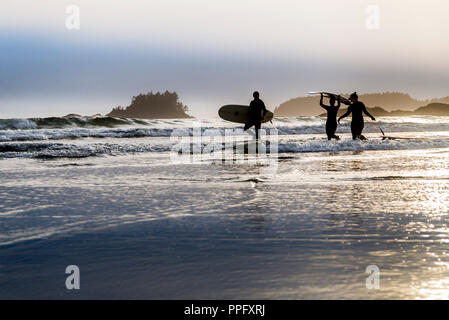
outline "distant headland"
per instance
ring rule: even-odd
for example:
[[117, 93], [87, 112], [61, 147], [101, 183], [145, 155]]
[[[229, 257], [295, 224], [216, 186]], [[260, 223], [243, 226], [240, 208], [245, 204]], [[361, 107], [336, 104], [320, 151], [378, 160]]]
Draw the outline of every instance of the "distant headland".
[[[417, 100], [404, 93], [394, 92], [359, 94], [359, 100], [363, 102], [374, 116], [399, 116], [422, 115], [428, 115], [449, 116], [449, 96], [443, 98], [424, 100]], [[275, 117], [302, 116], [308, 116], [319, 115], [323, 113], [323, 109], [319, 105], [320, 96], [316, 96], [301, 97], [295, 98], [280, 104], [274, 111]], [[341, 94], [346, 97], [350, 94]], [[345, 111], [343, 107], [341, 111]], [[327, 98], [325, 102], [327, 105]]]
[[[437, 116], [449, 116], [449, 104], [439, 103], [431, 103], [426, 106], [420, 107], [415, 110], [411, 111], [398, 110], [388, 111], [380, 107], [367, 107], [368, 112], [374, 116], [412, 116], [416, 115]], [[341, 108], [338, 112], [338, 116], [340, 116], [346, 112], [348, 108]], [[323, 113], [318, 116], [326, 116], [326, 112]]]
[[142, 94], [132, 97], [131, 104], [127, 107], [122, 107], [120, 106], [113, 108], [111, 112], [106, 115], [110, 117], [127, 118], [154, 119], [186, 118], [194, 118], [187, 114], [188, 110], [188, 107], [182, 104], [179, 100], [178, 93], [166, 91], [163, 93], [158, 92], [154, 93], [150, 92], [146, 94]]

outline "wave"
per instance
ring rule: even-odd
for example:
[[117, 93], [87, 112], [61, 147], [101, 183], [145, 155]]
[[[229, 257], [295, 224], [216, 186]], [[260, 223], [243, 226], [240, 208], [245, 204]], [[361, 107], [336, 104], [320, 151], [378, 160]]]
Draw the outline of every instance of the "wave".
[[35, 130], [17, 130], [13, 131], [9, 130], [0, 131], [0, 142], [26, 141], [49, 140], [61, 140], [65, 139], [72, 140], [86, 138], [122, 138], [153, 137], [169, 137], [173, 131], [172, 129], [152, 129], [140, 128], [118, 129], [83, 129], [57, 129]]
[[[47, 117], [45, 118], [22, 118], [0, 119], [0, 130], [52, 129], [77, 128], [114, 128], [126, 126], [147, 126], [154, 127], [160, 125], [173, 128], [180, 127], [191, 127], [193, 123], [205, 123], [214, 127], [220, 126], [220, 124], [226, 124], [237, 127], [242, 125], [234, 124], [218, 119], [148, 119], [126, 118], [104, 117]], [[430, 129], [435, 129], [440, 130], [440, 128], [449, 129], [449, 117], [425, 116], [411, 116], [409, 117], [380, 117], [382, 124], [385, 128], [394, 129], [394, 127], [399, 127], [399, 131], [418, 131]], [[287, 129], [293, 127], [304, 128], [306, 134], [310, 128], [322, 128], [325, 123], [325, 118], [317, 116], [301, 117], [281, 117], [273, 119], [273, 123], [275, 127]], [[350, 122], [344, 119], [341, 126], [345, 127]]]
[[[186, 142], [182, 141], [169, 141], [162, 143], [81, 143], [65, 143], [43, 142], [8, 143], [0, 144], [0, 158], [37, 158], [42, 159], [65, 158], [79, 158], [123, 155], [137, 153], [160, 152], [173, 152], [179, 155], [204, 154], [221, 157], [222, 151], [240, 152], [248, 153], [248, 145], [239, 140], [227, 145], [220, 142], [212, 142], [211, 144]], [[337, 141], [328, 141], [324, 139], [313, 138], [299, 141], [281, 141], [276, 144], [265, 143], [266, 153], [276, 153], [280, 154], [353, 151], [394, 150], [431, 149], [438, 148], [449, 148], [449, 139], [409, 140], [390, 140], [372, 139], [364, 141], [350, 139]]]
[[[384, 120], [379, 123], [384, 132], [440, 132], [449, 131], [449, 117], [441, 118], [443, 117], [433, 117], [436, 119], [426, 119], [434, 121], [422, 121], [425, 120], [421, 118], [411, 119], [410, 118], [404, 119], [400, 119], [396, 118]], [[323, 119], [318, 122], [308, 123], [303, 121], [299, 122], [295, 122], [291, 121], [288, 126], [284, 123], [276, 127], [281, 135], [310, 134], [325, 134], [325, 120]], [[337, 133], [348, 133], [351, 131], [350, 126], [350, 121], [341, 121], [337, 128]], [[364, 132], [369, 133], [377, 133], [376, 129], [372, 128], [368, 121], [365, 121]]]
[[449, 148], [449, 139], [411, 140], [393, 140], [371, 139], [362, 141], [349, 139], [351, 140], [329, 141], [315, 141], [315, 140], [300, 142], [279, 143], [278, 150], [279, 153], [296, 153], [319, 152], [331, 152], [354, 151], [394, 150], [409, 150], [424, 149], [445, 148]]
[[171, 151], [171, 146], [167, 145], [155, 144], [151, 145], [147, 144], [124, 144], [102, 143], [77, 144], [63, 143], [9, 143], [0, 145], [0, 158], [39, 158], [43, 159], [64, 158], [83, 158], [110, 155], [110, 156], [134, 153], [151, 152], [166, 152]]
[[150, 125], [151, 123], [141, 119], [116, 118], [110, 117], [48, 117], [46, 118], [32, 118], [22, 119], [18, 118], [12, 119], [0, 119], [0, 130], [13, 130], [36, 129], [52, 129], [73, 128], [80, 127], [78, 128], [91, 127], [111, 127], [141, 125]]
[[[130, 138], [153, 137], [190, 136], [198, 135], [209, 136], [236, 136], [244, 134], [242, 125], [226, 122], [218, 119], [210, 120], [174, 119], [160, 119], [148, 120], [104, 117], [80, 118], [52, 117], [48, 118], [10, 119], [0, 119], [0, 142], [52, 141], [59, 140], [77, 140], [89, 138]], [[449, 117], [389, 117], [381, 119], [381, 126], [385, 133], [402, 132], [414, 132], [418, 133], [435, 132], [449, 132]], [[277, 133], [282, 136], [289, 135], [301, 135], [316, 134], [325, 135], [325, 120], [321, 117], [298, 117], [294, 118], [281, 118], [273, 120], [273, 124], [264, 124], [263, 128], [268, 130], [277, 129]], [[350, 121], [343, 121], [337, 128], [337, 133], [350, 133]], [[366, 121], [364, 132], [369, 133], [377, 132]]]
[[[81, 128], [71, 129], [40, 129], [18, 130], [0, 130], [0, 142], [29, 141], [56, 140], [73, 140], [87, 138], [128, 138], [151, 137], [168, 137], [211, 136], [233, 136], [246, 135], [242, 127], [233, 128], [217, 127], [198, 127], [194, 128], [190, 127], [166, 128], [162, 127], [156, 128], [133, 127], [135, 128], [94, 129]], [[269, 134], [272, 128], [268, 128], [267, 133]]]
[[[21, 130], [0, 130], [0, 142], [31, 141], [60, 140], [73, 140], [89, 138], [126, 138], [188, 136], [200, 135], [205, 136], [233, 136], [246, 135], [241, 127], [232, 128], [218, 127], [219, 128], [208, 127], [199, 129], [195, 128], [141, 128], [129, 128], [95, 129], [80, 128], [72, 129], [43, 129]], [[268, 127], [266, 132], [269, 134], [274, 132], [273, 129], [277, 129], [278, 135], [296, 135], [319, 134], [325, 136], [325, 130], [324, 125], [310, 126]], [[385, 126], [381, 127], [386, 133], [401, 132], [415, 132], [420, 133], [449, 131], [449, 125], [443, 125], [421, 128], [422, 130], [408, 131], [406, 125], [395, 126], [396, 130], [392, 130]], [[345, 124], [338, 128], [337, 133], [350, 133], [350, 124]], [[374, 129], [370, 127], [364, 130], [365, 133], [377, 133]]]

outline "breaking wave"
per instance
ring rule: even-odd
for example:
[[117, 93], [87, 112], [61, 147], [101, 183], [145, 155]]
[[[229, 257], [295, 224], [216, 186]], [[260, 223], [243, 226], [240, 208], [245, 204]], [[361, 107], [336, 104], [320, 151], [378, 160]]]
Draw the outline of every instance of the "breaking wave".
[[[6, 143], [0, 144], [0, 158], [38, 158], [42, 159], [65, 158], [78, 158], [125, 155], [134, 153], [157, 152], [174, 152], [180, 155], [185, 154], [218, 152], [219, 155], [222, 151], [247, 152], [248, 146], [237, 140], [233, 143], [212, 142], [211, 144], [190, 142], [186, 142], [182, 141], [168, 141], [161, 143], [149, 143], [148, 141], [139, 143], [103, 143], [99, 142], [81, 143], [39, 142], [32, 142]], [[449, 139], [409, 140], [390, 140], [372, 139], [364, 141], [350, 139], [337, 141], [329, 141], [317, 138], [289, 141], [281, 141], [276, 144], [265, 144], [266, 153], [303, 153], [326, 152], [387, 150], [407, 150], [420, 149], [449, 148]]]
[[[47, 118], [12, 119], [0, 119], [0, 158], [22, 157], [41, 158], [76, 157], [88, 157], [143, 152], [170, 152], [176, 143], [171, 139], [163, 139], [171, 136], [186, 137], [199, 135], [212, 137], [229, 136], [240, 136], [244, 134], [242, 125], [223, 121], [219, 119], [209, 120], [175, 119], [159, 119], [151, 120], [99, 117], [84, 118], [80, 117], [53, 117]], [[350, 140], [332, 141], [323, 140], [325, 120], [320, 117], [297, 117], [295, 118], [280, 118], [273, 120], [273, 124], [264, 124], [263, 128], [267, 128], [269, 133], [276, 128], [280, 141], [278, 147], [279, 153], [324, 152], [375, 150], [422, 149], [449, 147], [449, 140], [443, 138], [438, 134], [427, 140], [382, 140], [378, 138], [365, 141], [354, 141]], [[427, 117], [390, 117], [382, 118], [380, 123], [385, 133], [402, 132], [417, 132], [411, 136], [419, 137], [428, 132], [449, 132], [449, 117]], [[343, 121], [336, 132], [350, 133], [350, 121]], [[366, 122], [364, 133], [375, 133], [374, 129]], [[161, 137], [161, 139], [135, 139], [133, 138], [146, 138]], [[221, 145], [216, 146], [219, 150]]]
[[[80, 117], [50, 117], [48, 118], [9, 119], [0, 119], [0, 142], [50, 140], [97, 138], [127, 138], [150, 137], [168, 137], [172, 135], [183, 136], [193, 136], [200, 126], [202, 135], [238, 135], [243, 133], [242, 125], [230, 123], [218, 119], [214, 120], [170, 119], [157, 119], [153, 120], [101, 117], [84, 118]], [[449, 117], [390, 117], [382, 119], [381, 126], [385, 132], [434, 132], [449, 131]], [[324, 133], [325, 120], [320, 117], [298, 117], [294, 118], [280, 118], [273, 120], [273, 124], [265, 124], [263, 128], [276, 128], [279, 135], [320, 134]], [[337, 128], [337, 133], [350, 132], [350, 121], [343, 121]], [[366, 121], [365, 126], [365, 133], [376, 132]]]
[[22, 119], [18, 118], [12, 119], [0, 119], [0, 130], [12, 130], [35, 129], [49, 129], [78, 128], [111, 127], [141, 125], [151, 125], [151, 121], [147, 121], [139, 119], [113, 118], [114, 117], [48, 117], [46, 118], [32, 118]]

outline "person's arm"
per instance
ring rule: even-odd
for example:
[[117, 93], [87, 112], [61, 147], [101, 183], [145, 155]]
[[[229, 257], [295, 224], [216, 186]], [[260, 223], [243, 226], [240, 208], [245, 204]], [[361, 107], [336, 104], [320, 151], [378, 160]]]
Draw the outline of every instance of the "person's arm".
[[368, 116], [374, 121], [375, 121], [375, 119], [367, 110], [364, 104], [363, 103], [363, 107], [362, 109], [364, 113]]
[[329, 106], [324, 105], [323, 102], [323, 94], [321, 94], [320, 102], [320, 106], [326, 110], [328, 111], [329, 110]]
[[264, 117], [268, 111], [266, 108], [266, 107], [263, 101], [262, 101], [263, 115]]
[[339, 94], [337, 97], [338, 104], [337, 105], [337, 111], [339, 109], [341, 105], [340, 96]]
[[352, 111], [351, 106], [349, 106], [346, 113], [339, 117], [338, 120], [338, 124], [340, 121], [340, 120], [348, 116], [351, 112]]

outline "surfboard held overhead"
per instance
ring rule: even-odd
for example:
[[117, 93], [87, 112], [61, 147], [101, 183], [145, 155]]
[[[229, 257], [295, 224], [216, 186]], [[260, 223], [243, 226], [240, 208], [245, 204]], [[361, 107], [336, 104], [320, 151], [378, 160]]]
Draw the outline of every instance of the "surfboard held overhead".
[[350, 105], [351, 103], [348, 99], [340, 95], [323, 91], [313, 91], [307, 93], [313, 95], [318, 95], [323, 94], [324, 97], [328, 98], [332, 97], [344, 104], [346, 105]]

